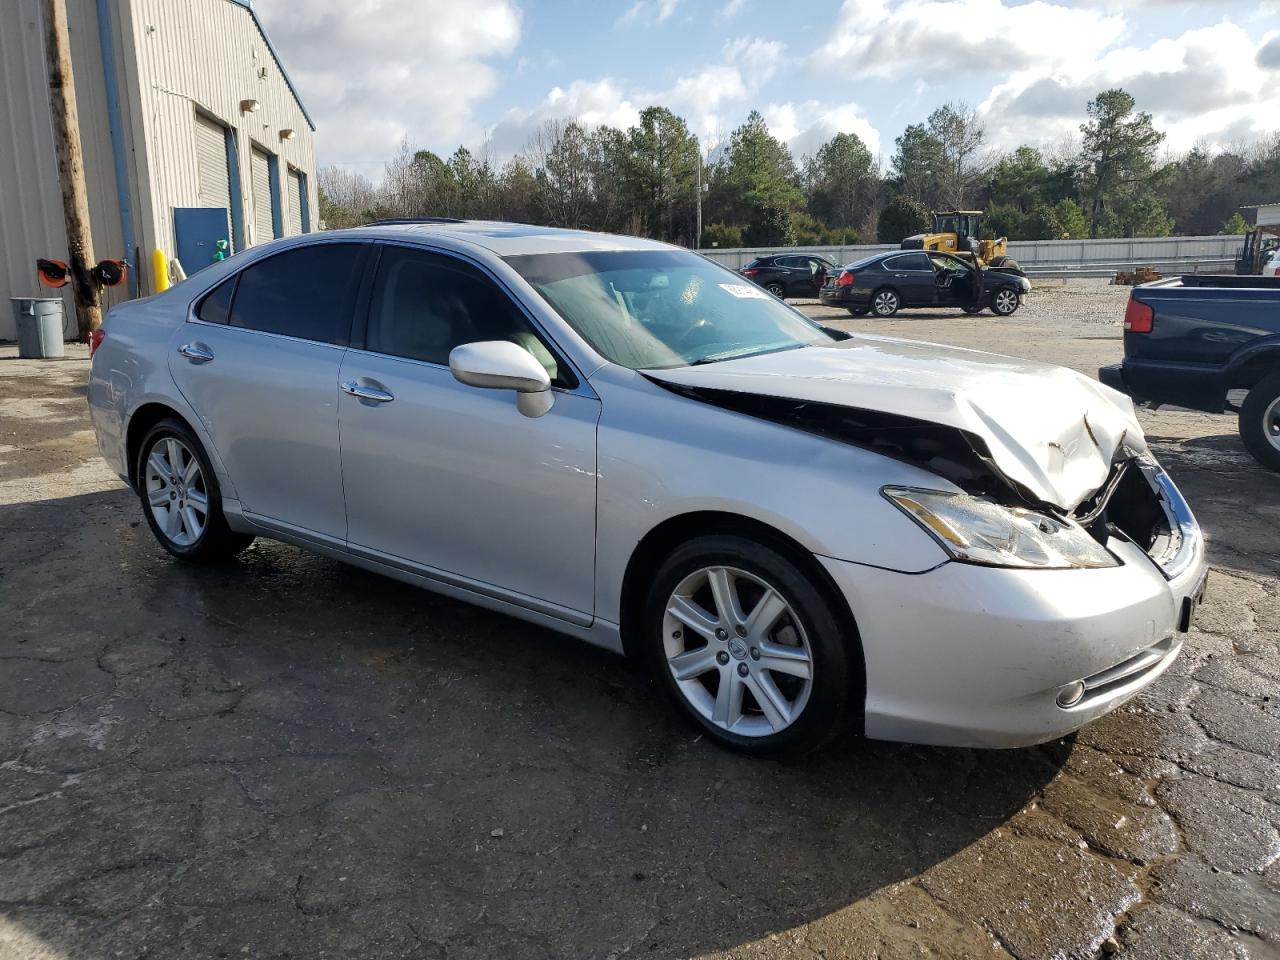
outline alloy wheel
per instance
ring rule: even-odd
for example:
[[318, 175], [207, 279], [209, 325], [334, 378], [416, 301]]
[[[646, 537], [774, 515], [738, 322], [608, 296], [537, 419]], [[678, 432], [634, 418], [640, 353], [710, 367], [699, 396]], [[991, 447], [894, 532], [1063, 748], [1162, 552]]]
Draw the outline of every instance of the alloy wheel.
[[205, 532], [209, 514], [208, 490], [199, 459], [180, 439], [162, 436], [152, 447], [146, 459], [145, 474], [146, 501], [158, 528], [175, 546], [186, 547], [195, 544]]
[[1011, 313], [1016, 309], [1017, 303], [1017, 296], [1013, 291], [1005, 289], [998, 292], [995, 297], [994, 305], [996, 310], [1000, 313], [1006, 315]]
[[785, 291], [781, 284], [768, 284], [765, 289], [770, 293], [779, 299], [783, 298]]
[[666, 662], [681, 694], [700, 715], [721, 729], [745, 737], [763, 737], [778, 733], [793, 724], [803, 712], [812, 688], [814, 668], [813, 654], [803, 626], [791, 605], [778, 590], [756, 575], [726, 565], [696, 569], [679, 583], [668, 600], [663, 625]]
[[899, 302], [898, 296], [891, 291], [885, 290], [876, 295], [874, 302], [874, 309], [877, 314], [883, 316], [887, 316], [896, 312], [898, 308]]
[[1262, 418], [1264, 433], [1271, 446], [1280, 452], [1280, 397], [1275, 397], [1265, 410]]

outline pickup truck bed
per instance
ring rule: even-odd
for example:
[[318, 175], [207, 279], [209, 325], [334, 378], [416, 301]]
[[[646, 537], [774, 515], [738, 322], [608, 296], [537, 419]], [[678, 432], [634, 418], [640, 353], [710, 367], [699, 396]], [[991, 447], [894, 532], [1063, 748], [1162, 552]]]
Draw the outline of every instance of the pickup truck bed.
[[[1250, 452], [1266, 466], [1280, 471], [1280, 277], [1191, 275], [1134, 287], [1125, 315], [1124, 362], [1098, 371], [1102, 382], [1130, 395], [1136, 401], [1155, 405], [1170, 404], [1218, 413], [1238, 409], [1240, 434]], [[1228, 390], [1248, 390], [1243, 406], [1236, 408], [1227, 401]]]

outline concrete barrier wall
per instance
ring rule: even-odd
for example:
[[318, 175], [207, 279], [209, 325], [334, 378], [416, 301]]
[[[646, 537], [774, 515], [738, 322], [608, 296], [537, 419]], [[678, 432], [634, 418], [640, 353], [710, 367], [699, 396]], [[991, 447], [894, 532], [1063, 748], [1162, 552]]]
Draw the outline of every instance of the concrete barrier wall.
[[[1008, 254], [1031, 272], [1041, 272], [1044, 268], [1069, 270], [1075, 266], [1088, 266], [1097, 269], [1118, 269], [1147, 264], [1155, 266], [1217, 262], [1232, 264], [1243, 242], [1242, 235], [1216, 236], [1080, 240], [1010, 241]], [[728, 267], [739, 268], [757, 256], [765, 254], [798, 254], [813, 253], [844, 264], [868, 255], [897, 248], [896, 244], [861, 245], [779, 248], [704, 248], [700, 253]]]

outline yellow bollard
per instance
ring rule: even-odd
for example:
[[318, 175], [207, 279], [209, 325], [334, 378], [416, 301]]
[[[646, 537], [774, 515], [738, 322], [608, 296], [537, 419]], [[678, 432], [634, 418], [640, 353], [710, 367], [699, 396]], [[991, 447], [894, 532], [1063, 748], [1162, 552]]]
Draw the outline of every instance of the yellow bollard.
[[167, 258], [162, 249], [156, 248], [152, 256], [152, 264], [154, 280], [153, 282], [156, 293], [162, 292], [170, 288], [170, 279]]

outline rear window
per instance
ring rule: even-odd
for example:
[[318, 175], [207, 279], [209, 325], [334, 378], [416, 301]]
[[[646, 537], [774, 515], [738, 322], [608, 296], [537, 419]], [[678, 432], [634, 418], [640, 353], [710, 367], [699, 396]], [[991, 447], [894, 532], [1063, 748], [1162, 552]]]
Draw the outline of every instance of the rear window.
[[873, 254], [845, 265], [843, 269], [852, 270], [856, 270], [860, 268], [864, 269], [876, 263], [881, 258], [882, 254]]

